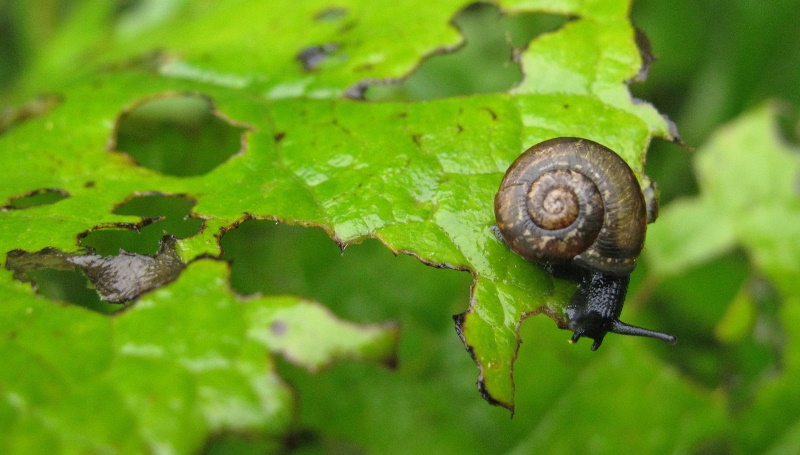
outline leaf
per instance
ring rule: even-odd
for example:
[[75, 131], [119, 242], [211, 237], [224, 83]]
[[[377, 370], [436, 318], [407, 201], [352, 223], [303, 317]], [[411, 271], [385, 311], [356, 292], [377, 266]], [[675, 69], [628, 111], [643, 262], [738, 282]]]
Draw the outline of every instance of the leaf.
[[[626, 345], [621, 349], [607, 351], [591, 360], [573, 381], [526, 438], [509, 454], [541, 453], [613, 453], [619, 446], [619, 438], [636, 447], [668, 447], [677, 452], [689, 452], [710, 431], [720, 431], [726, 423], [723, 407], [711, 401], [701, 392], [687, 388], [680, 377], [671, 368], [667, 368], [645, 353], [637, 352], [642, 348]], [[658, 401], [657, 406], [651, 407], [642, 401], [645, 390], [656, 390], [670, 399]], [[664, 422], [690, 421], [693, 425], [664, 425]]]
[[[657, 273], [674, 274], [694, 265], [703, 265], [726, 250], [736, 247], [743, 249], [749, 258], [754, 275], [763, 277], [757, 287], [750, 283], [732, 299], [716, 333], [719, 340], [738, 348], [748, 364], [763, 362], [764, 353], [746, 351], [749, 342], [773, 347], [780, 356], [771, 368], [752, 378], [747, 378], [744, 403], [736, 403], [737, 390], [729, 391], [733, 402], [744, 408], [735, 416], [734, 426], [745, 430], [736, 433], [735, 443], [743, 453], [772, 446], [777, 450], [793, 439], [800, 416], [800, 403], [796, 398], [794, 379], [799, 374], [800, 330], [797, 311], [800, 300], [796, 284], [800, 275], [800, 249], [800, 203], [796, 191], [800, 165], [800, 150], [784, 142], [777, 134], [777, 103], [766, 103], [721, 128], [697, 153], [696, 167], [701, 190], [700, 196], [673, 204], [663, 210], [659, 221], [649, 233], [647, 252], [650, 266]], [[777, 299], [776, 324], [770, 321], [769, 307], [764, 301]], [[734, 374], [743, 381], [750, 372], [735, 370]], [[768, 417], [780, 409], [780, 423]], [[682, 305], [694, 305], [700, 302], [686, 302]]]
[[[712, 257], [738, 244], [748, 251], [759, 269], [766, 273], [788, 294], [793, 294], [793, 281], [800, 272], [800, 266], [796, 260], [800, 254], [793, 239], [800, 237], [800, 232], [795, 228], [800, 206], [795, 192], [800, 161], [795, 150], [782, 143], [776, 135], [775, 106], [765, 104], [722, 129], [698, 153], [696, 166], [702, 192], [701, 197], [668, 207], [662, 213], [659, 223], [650, 230], [647, 252], [652, 259], [652, 266], [661, 273], [686, 267], [695, 262]], [[678, 221], [691, 224], [678, 228]]]
[[44, 270], [71, 272], [76, 267], [82, 271], [96, 290], [100, 299], [113, 303], [124, 303], [135, 299], [146, 292], [160, 287], [176, 279], [186, 266], [178, 258], [175, 249], [176, 238], [167, 234], [160, 243], [159, 251], [154, 256], [132, 253], [120, 249], [117, 256], [102, 256], [95, 254], [71, 254], [52, 248], [46, 248], [37, 252], [27, 252], [19, 249], [10, 251], [7, 255], [6, 268], [14, 272], [14, 278], [20, 281], [31, 282], [33, 286], [38, 286], [36, 274]]
[[[279, 353], [299, 365], [314, 371], [340, 358], [393, 362], [397, 332], [395, 327], [358, 326], [339, 320], [316, 303], [292, 297], [260, 297], [244, 301], [232, 295], [225, 282], [226, 264], [202, 259], [190, 264], [178, 280], [146, 295], [126, 311], [111, 319], [76, 307], [59, 307], [45, 300], [30, 295], [19, 285], [11, 305], [2, 305], [2, 356], [6, 360], [1, 379], [7, 399], [0, 405], [7, 450], [12, 452], [79, 451], [89, 450], [142, 451], [157, 448], [184, 453], [197, 450], [210, 435], [224, 431], [265, 433], [273, 436], [285, 433], [292, 417], [292, 398], [289, 389], [278, 377], [269, 353]], [[318, 344], [300, 343], [301, 337], [312, 333]]]
[[[639, 73], [641, 60], [627, 16], [629, 1], [500, 3], [507, 11], [553, 12], [578, 18], [553, 32], [541, 36], [521, 53], [526, 79], [510, 92], [440, 99], [423, 103], [372, 103], [351, 99], [353, 88], [376, 79], [396, 78], [408, 73], [423, 55], [459, 42], [455, 29], [445, 25], [464, 2], [404, 3], [389, 14], [362, 0], [336, 3], [344, 11], [329, 17], [328, 4], [247, 1], [233, 3], [174, 2], [153, 20], [134, 21], [133, 16], [89, 2], [75, 10], [59, 38], [33, 64], [20, 94], [44, 87], [57, 91], [62, 102], [23, 123], [16, 123], [0, 137], [0, 164], [7, 169], [0, 199], [11, 200], [46, 189], [70, 196], [48, 205], [0, 212], [0, 249], [34, 251], [49, 247], [72, 253], [87, 236], [111, 227], [144, 229], [150, 215], [134, 215], [116, 209], [137, 196], [157, 193], [166, 196], [184, 195], [197, 203], [190, 216], [205, 221], [200, 233], [177, 242], [181, 261], [192, 264], [175, 283], [151, 292], [112, 322], [126, 328], [132, 357], [120, 362], [112, 378], [99, 368], [80, 392], [113, 390], [114, 407], [128, 407], [120, 420], [154, 423], [143, 427], [136, 448], [143, 444], [175, 444], [176, 452], [198, 445], [208, 432], [226, 426], [238, 402], [227, 402], [229, 392], [242, 401], [248, 384], [223, 388], [220, 377], [201, 375], [209, 389], [167, 388], [174, 402], [190, 411], [183, 417], [191, 430], [182, 435], [160, 426], [169, 412], [162, 402], [147, 405], [146, 392], [154, 387], [141, 371], [165, 371], [188, 384], [197, 379], [207, 360], [199, 354], [186, 360], [197, 336], [200, 354], [228, 342], [216, 332], [242, 330], [239, 319], [220, 319], [226, 308], [239, 306], [220, 282], [225, 272], [218, 263], [212, 267], [197, 258], [221, 255], [219, 238], [246, 219], [268, 219], [321, 228], [342, 246], [374, 236], [394, 252], [411, 254], [429, 265], [470, 271], [474, 277], [470, 307], [458, 320], [460, 332], [481, 372], [481, 389], [492, 402], [514, 409], [513, 364], [519, 347], [519, 323], [526, 317], [543, 311], [558, 321], [569, 294], [569, 285], [554, 282], [538, 268], [513, 254], [493, 235], [492, 199], [506, 168], [527, 146], [555, 136], [586, 136], [616, 150], [641, 175], [645, 150], [654, 135], [674, 139], [670, 125], [651, 105], [632, 99], [625, 82]], [[204, 173], [161, 168], [122, 147], [126, 120], [150, 101], [163, 101], [158, 124], [168, 125], [167, 133], [152, 133], [155, 149], [172, 150], [181, 130], [234, 129], [207, 148], [231, 156]], [[339, 353], [332, 339], [321, 353], [311, 352], [303, 337], [268, 337], [246, 354], [249, 362], [268, 348], [314, 369]], [[285, 405], [283, 390], [272, 376], [273, 395], [246, 401], [249, 420], [279, 432], [287, 427], [284, 419], [260, 409], [258, 400], [274, 399], [269, 411]], [[211, 306], [180, 313], [169, 313], [181, 293], [200, 292], [212, 280], [216, 299], [196, 295], [197, 303]], [[23, 312], [32, 301], [44, 303], [7, 275], [0, 285], [15, 294], [8, 311]], [[361, 341], [385, 358], [386, 330], [360, 330]], [[41, 443], [91, 444], [71, 432], [49, 434]], [[198, 118], [175, 120], [176, 103], [200, 106]], [[275, 309], [257, 314], [263, 325], [296, 318]], [[55, 421], [68, 420], [72, 403], [51, 399], [45, 406], [64, 406], [51, 416]], [[54, 321], [84, 313], [70, 307], [47, 306]], [[185, 331], [160, 325], [155, 309], [188, 326]], [[20, 336], [43, 337], [36, 328], [20, 327]], [[105, 434], [98, 444], [116, 444], [120, 434]], [[214, 274], [192, 279], [195, 269], [216, 268]], [[108, 331], [106, 319], [94, 320], [95, 330]], [[272, 373], [271, 366], [248, 364], [262, 374]], [[25, 417], [23, 426], [38, 429], [35, 417]], [[300, 312], [304, 320], [327, 316]], [[123, 322], [144, 318], [134, 329]], [[80, 71], [70, 71], [80, 55]], [[230, 403], [214, 411], [210, 403]], [[198, 114], [195, 110], [184, 112], [186, 118]]]

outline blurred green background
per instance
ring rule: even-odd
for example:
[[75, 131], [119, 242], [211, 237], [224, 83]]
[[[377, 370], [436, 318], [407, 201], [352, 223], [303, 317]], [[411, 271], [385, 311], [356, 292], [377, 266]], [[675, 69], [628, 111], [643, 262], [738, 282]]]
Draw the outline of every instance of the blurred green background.
[[[538, 396], [536, 382], [549, 379], [542, 372], [542, 352], [536, 350], [537, 338], [569, 338], [544, 317], [531, 318], [522, 325], [523, 344], [515, 368], [518, 414], [510, 423], [505, 409], [489, 407], [474, 389], [477, 370], [455, 334], [450, 316], [467, 309], [471, 279], [468, 273], [424, 267], [410, 256], [395, 257], [374, 240], [340, 250], [322, 231], [251, 220], [222, 237], [223, 257], [232, 263], [231, 285], [238, 293], [288, 293], [316, 299], [332, 308], [337, 315], [358, 322], [401, 320], [403, 327], [399, 367], [395, 372], [359, 364], [341, 364], [314, 376], [283, 363], [284, 378], [296, 387], [300, 405], [296, 429], [284, 443], [294, 453], [396, 453], [399, 444], [408, 453], [511, 453], [537, 423], [534, 419], [553, 398]], [[782, 120], [784, 140], [796, 142], [799, 136], [796, 108], [800, 103], [800, 6], [797, 1], [711, 0], [705, 2], [636, 0], [631, 21], [646, 33], [657, 58], [646, 81], [631, 86], [634, 95], [652, 103], [675, 122], [687, 147], [699, 148], [719, 126], [770, 98], [785, 101]], [[775, 316], [780, 299], [769, 283], [755, 272], [742, 251], [732, 253], [663, 281], [651, 279], [645, 263], [634, 276], [628, 305], [664, 308], [654, 321], [636, 321], [640, 325], [668, 330], [681, 326], [681, 342], [675, 347], [647, 345], [701, 387], [726, 390], [733, 397], [732, 406], [745, 406], [758, 378], [781, 364], [781, 344], [774, 339], [755, 339], [734, 345], [722, 345], [714, 338], [714, 327], [743, 288], [756, 296], [768, 330], [781, 331]], [[569, 18], [537, 14], [502, 16], [494, 6], [480, 5], [466, 9], [453, 21], [467, 38], [466, 45], [450, 54], [432, 55], [404, 82], [369, 87], [367, 99], [411, 101], [508, 90], [523, 76], [511, 55], [536, 35], [556, 28]], [[19, 103], [26, 69], [48, 45], [79, 0], [29, 2], [0, 0], [0, 106]], [[82, 240], [82, 245], [110, 255], [119, 248], [143, 253], [156, 251], [158, 237], [165, 230], [179, 236], [193, 235], [199, 222], [186, 216], [193, 202], [180, 198], [164, 198], [149, 205], [158, 209], [152, 213], [123, 206], [117, 213], [130, 213], [157, 220], [139, 232], [100, 230]], [[692, 152], [671, 143], [655, 140], [648, 154], [647, 173], [660, 185], [662, 207], [699, 191], [692, 169]], [[106, 312], [116, 309], [93, 298], [80, 274], [40, 273], [39, 293]], [[118, 0], [118, 13], [123, 20], [154, 6], [154, 2]], [[152, 121], [170, 122], [166, 113], [141, 112], [131, 115], [132, 131]], [[201, 145], [211, 150], [234, 137], [222, 130]], [[0, 109], [0, 130], [18, 120], [19, 110]], [[702, 453], [729, 452], [726, 441], [708, 441]], [[218, 449], [237, 447], [237, 437], [219, 440]], [[153, 160], [156, 170], [174, 169], [175, 162]], [[590, 358], [582, 352], [569, 354], [580, 360]]]

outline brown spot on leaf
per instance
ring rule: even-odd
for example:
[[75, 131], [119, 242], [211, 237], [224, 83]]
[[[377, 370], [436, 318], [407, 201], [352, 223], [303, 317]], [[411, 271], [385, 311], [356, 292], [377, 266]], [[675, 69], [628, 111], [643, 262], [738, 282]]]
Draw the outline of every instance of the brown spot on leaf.
[[274, 335], [279, 336], [285, 335], [288, 329], [287, 324], [281, 320], [277, 320], [272, 322], [270, 326], [270, 330]]
[[302, 65], [305, 72], [311, 72], [316, 70], [337, 51], [342, 47], [336, 43], [326, 43], [326, 44], [311, 46], [305, 48], [299, 52], [296, 58]]
[[134, 163], [164, 174], [182, 177], [202, 175], [211, 171], [235, 155], [244, 152], [246, 145], [245, 135], [252, 128], [245, 124], [233, 121], [220, 112], [209, 97], [195, 93], [164, 93], [140, 100], [120, 114], [112, 137], [109, 144], [109, 150], [130, 156]]

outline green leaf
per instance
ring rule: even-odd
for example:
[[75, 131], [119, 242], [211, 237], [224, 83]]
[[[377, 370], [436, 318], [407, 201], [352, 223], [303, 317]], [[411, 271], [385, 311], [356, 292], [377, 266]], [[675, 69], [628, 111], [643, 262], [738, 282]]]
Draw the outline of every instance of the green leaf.
[[[0, 212], [0, 249], [36, 252], [48, 247], [74, 255], [80, 247], [101, 248], [100, 232], [131, 229], [142, 232], [169, 215], [121, 211], [129, 202], [145, 196], [182, 197], [196, 202], [189, 215], [203, 222], [200, 232], [177, 242], [178, 258], [189, 266], [174, 283], [149, 292], [113, 319], [44, 301], [6, 273], [0, 286], [14, 295], [5, 311], [18, 316], [33, 304], [44, 321], [7, 329], [43, 358], [37, 368], [87, 376], [79, 388], [65, 378], [64, 397], [43, 400], [41, 410], [15, 405], [8, 410], [16, 444], [27, 443], [26, 435], [52, 420], [72, 427], [47, 431], [41, 443], [89, 449], [131, 444], [132, 450], [164, 444], [178, 452], [190, 451], [217, 430], [258, 430], [271, 435], [287, 430], [289, 398], [265, 355], [273, 350], [313, 370], [341, 357], [386, 361], [394, 345], [392, 326], [355, 327], [330, 321], [330, 314], [298, 298], [263, 297], [243, 304], [224, 286], [225, 267], [202, 258], [221, 255], [220, 238], [247, 219], [266, 219], [322, 228], [342, 247], [369, 238], [379, 238], [392, 252], [412, 254], [426, 264], [469, 271], [474, 278], [469, 309], [458, 317], [459, 330], [480, 371], [480, 388], [492, 402], [514, 409], [513, 367], [519, 347], [518, 329], [524, 317], [543, 312], [559, 322], [572, 285], [554, 281], [536, 266], [516, 256], [494, 236], [493, 197], [508, 165], [528, 146], [555, 136], [584, 136], [616, 150], [641, 176], [646, 148], [654, 135], [674, 139], [669, 123], [650, 105], [631, 98], [626, 83], [640, 72], [641, 61], [628, 18], [629, 1], [500, 2], [505, 11], [554, 13], [577, 18], [535, 40], [520, 55], [525, 80], [507, 93], [491, 93], [418, 102], [373, 103], [351, 98], [369, 81], [402, 77], [430, 52], [458, 44], [458, 33], [447, 23], [466, 2], [407, 2], [387, 12], [366, 1], [340, 1], [334, 14], [326, 2], [289, 3], [249, 0], [236, 3], [170, 2], [160, 11], [146, 1], [129, 12], [87, 1], [74, 9], [62, 30], [37, 57], [17, 93], [25, 95], [44, 88], [58, 92], [60, 101], [24, 122], [14, 122], [0, 138], [0, 164], [6, 169], [0, 198], [11, 202], [39, 190], [70, 196], [49, 204]], [[124, 410], [115, 422], [138, 422], [135, 438], [126, 439], [112, 427], [93, 442], [77, 433], [81, 419], [70, 420], [71, 407], [94, 389], [109, 393], [114, 404], [97, 417]], [[78, 366], [55, 355], [54, 326], [61, 323], [88, 353], [69, 359], [102, 358]], [[225, 156], [198, 164], [163, 164], [153, 157], [159, 149], [190, 156], [195, 147]], [[104, 335], [113, 349], [96, 337], [78, 338], [70, 319]], [[150, 400], [148, 393], [173, 376], [177, 385], [164, 385], [164, 395]], [[172, 403], [183, 411], [181, 424], [168, 423]], [[315, 346], [309, 338], [323, 327], [326, 338]], [[145, 125], [145, 137], [130, 140]], [[234, 378], [223, 381], [221, 370]]]
[[793, 240], [800, 238], [799, 223], [800, 205], [795, 192], [800, 162], [796, 150], [788, 146], [777, 137], [778, 128], [775, 119], [775, 105], [765, 104], [722, 129], [697, 153], [696, 167], [702, 192], [701, 197], [676, 204], [664, 210], [659, 221], [650, 231], [647, 251], [652, 259], [652, 266], [663, 274], [712, 257], [738, 244], [751, 254], [756, 266], [777, 283], [785, 293], [794, 294], [794, 279], [800, 272], [798, 243]]
[[656, 273], [668, 275], [708, 261], [734, 248], [736, 241], [734, 227], [728, 218], [719, 216], [718, 209], [714, 203], [704, 198], [695, 198], [675, 201], [660, 212], [658, 221], [648, 229], [647, 244], [645, 251], [646, 256], [651, 259], [649, 263]]
[[[744, 361], [732, 373], [747, 379], [744, 390], [730, 390], [732, 404], [745, 407], [736, 416], [736, 444], [745, 452], [771, 446], [778, 450], [794, 439], [800, 411], [794, 380], [800, 372], [798, 311], [800, 295], [796, 284], [800, 275], [800, 229], [800, 204], [796, 193], [798, 172], [800, 168], [800, 149], [789, 145], [778, 136], [776, 103], [767, 103], [735, 120], [720, 130], [697, 152], [696, 165], [701, 191], [700, 196], [669, 205], [649, 234], [647, 252], [650, 268], [661, 274], [679, 273], [692, 265], [701, 269], [711, 259], [734, 247], [741, 248], [750, 260], [753, 277], [731, 301], [715, 332], [718, 341], [729, 344]], [[767, 370], [755, 375], [746, 369], [764, 362], [771, 354], [779, 357]], [[687, 301], [681, 305], [698, 305], [706, 302]], [[771, 417], [779, 408], [781, 418], [777, 421]], [[773, 306], [777, 307], [774, 317], [770, 311]]]
[[[196, 450], [210, 434], [226, 431], [262, 433], [275, 436], [285, 433], [292, 417], [292, 393], [278, 377], [269, 353], [279, 353], [292, 362], [314, 371], [338, 359], [372, 360], [392, 363], [397, 334], [395, 327], [359, 326], [341, 321], [314, 302], [291, 297], [264, 297], [242, 300], [232, 295], [225, 282], [226, 264], [202, 259], [191, 264], [176, 282], [144, 296], [135, 305], [112, 319], [75, 307], [59, 307], [43, 299], [31, 296], [19, 285], [13, 304], [2, 306], [2, 357], [7, 359], [1, 380], [5, 393], [3, 426], [8, 432], [7, 448], [22, 453], [34, 432], [43, 434], [36, 445], [25, 449], [40, 454], [53, 445], [60, 451], [102, 450], [131, 451], [153, 450], [158, 447], [184, 453]], [[314, 344], [299, 342], [313, 333]]]
[[[636, 347], [626, 344], [622, 349], [610, 350], [592, 358], [547, 412], [544, 419], [537, 424], [525, 439], [509, 453], [513, 454], [540, 453], [612, 453], [618, 449], [620, 438], [635, 447], [668, 447], [679, 453], [689, 452], [710, 431], [720, 431], [727, 422], [720, 402], [712, 402], [701, 392], [687, 388], [677, 373]], [[650, 407], [641, 395], [646, 390], [656, 390], [670, 399], [659, 400], [657, 407]], [[692, 425], [664, 425], [664, 422], [692, 422]]]

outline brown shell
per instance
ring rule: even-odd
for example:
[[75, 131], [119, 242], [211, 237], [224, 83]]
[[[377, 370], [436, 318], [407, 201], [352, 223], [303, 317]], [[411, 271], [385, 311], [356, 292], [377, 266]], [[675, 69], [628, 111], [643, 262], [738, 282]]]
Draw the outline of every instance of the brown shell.
[[566, 137], [547, 140], [528, 149], [508, 168], [495, 199], [495, 212], [497, 223], [506, 242], [518, 255], [537, 262], [565, 262], [571, 260], [586, 268], [616, 275], [628, 274], [633, 270], [644, 243], [647, 218], [644, 196], [635, 175], [625, 161], [607, 147], [586, 139]]

